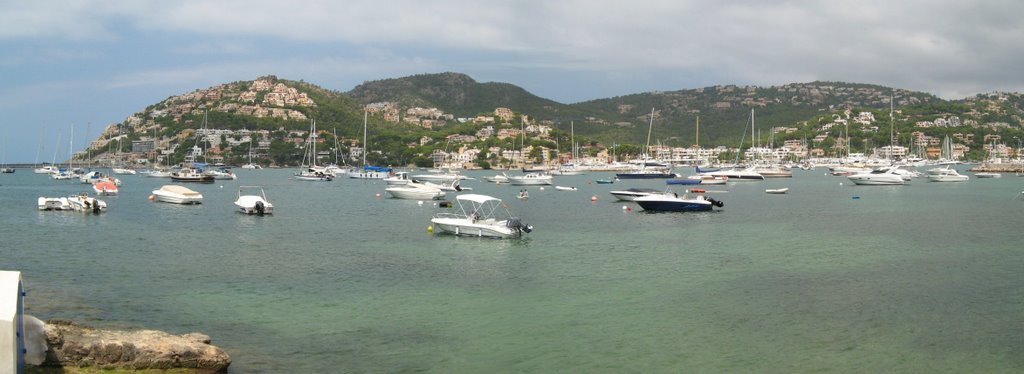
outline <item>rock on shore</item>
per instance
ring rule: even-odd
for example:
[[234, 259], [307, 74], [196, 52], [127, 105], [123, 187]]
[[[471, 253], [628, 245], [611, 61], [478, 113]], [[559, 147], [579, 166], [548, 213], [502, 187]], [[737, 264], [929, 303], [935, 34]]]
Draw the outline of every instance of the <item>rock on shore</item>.
[[41, 368], [57, 366], [68, 368], [75, 367], [86, 367], [105, 370], [186, 369], [199, 373], [215, 373], [226, 372], [231, 361], [229, 355], [221, 349], [210, 344], [210, 337], [200, 333], [192, 333], [181, 335], [173, 335], [165, 332], [152, 330], [125, 331], [101, 330], [76, 324], [66, 320], [53, 319], [48, 321], [45, 327], [47, 343], [49, 349]]

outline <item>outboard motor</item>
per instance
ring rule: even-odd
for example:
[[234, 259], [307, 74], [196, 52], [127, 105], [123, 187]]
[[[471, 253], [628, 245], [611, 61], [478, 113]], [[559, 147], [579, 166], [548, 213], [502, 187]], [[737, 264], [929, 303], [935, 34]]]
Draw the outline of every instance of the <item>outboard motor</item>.
[[265, 213], [265, 207], [262, 201], [257, 201], [254, 206], [254, 208], [258, 216], [263, 216]]
[[512, 229], [522, 232], [528, 233], [532, 232], [532, 226], [525, 224], [518, 218], [511, 218], [506, 222], [506, 226]]
[[720, 201], [717, 200], [710, 197], [705, 198], [710, 202], [711, 202], [712, 205], [720, 208], [724, 206], [724, 202]]
[[94, 200], [93, 201], [92, 206], [92, 210], [93, 214], [100, 214], [101, 210], [101, 207], [98, 201]]

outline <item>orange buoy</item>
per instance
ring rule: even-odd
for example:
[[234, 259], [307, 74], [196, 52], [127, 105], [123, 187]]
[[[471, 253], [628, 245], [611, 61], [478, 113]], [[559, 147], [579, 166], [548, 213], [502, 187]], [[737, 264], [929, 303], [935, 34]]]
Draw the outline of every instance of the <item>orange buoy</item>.
[[152, 194], [148, 196], [148, 199], [151, 201], [155, 201], [155, 195], [152, 195]]
[[597, 201], [598, 199], [599, 198], [595, 195], [594, 194], [591, 198], [591, 201]]

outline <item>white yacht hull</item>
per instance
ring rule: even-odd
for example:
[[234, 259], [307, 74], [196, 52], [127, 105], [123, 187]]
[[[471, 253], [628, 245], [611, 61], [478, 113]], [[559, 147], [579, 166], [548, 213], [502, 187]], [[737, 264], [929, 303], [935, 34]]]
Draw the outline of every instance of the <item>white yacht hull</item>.
[[431, 221], [436, 229], [444, 232], [462, 236], [469, 236], [499, 238], [505, 239], [521, 236], [521, 231], [507, 227], [506, 221], [496, 221], [492, 219], [482, 220], [474, 222], [472, 219], [460, 218], [433, 218]]

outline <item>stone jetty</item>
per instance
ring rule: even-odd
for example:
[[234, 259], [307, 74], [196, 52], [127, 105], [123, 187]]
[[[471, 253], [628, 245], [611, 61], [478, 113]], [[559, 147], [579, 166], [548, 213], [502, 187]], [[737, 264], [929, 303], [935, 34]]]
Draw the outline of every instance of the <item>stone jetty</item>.
[[158, 370], [177, 369], [192, 373], [225, 373], [231, 362], [229, 355], [221, 349], [210, 344], [210, 337], [201, 333], [192, 333], [181, 335], [174, 335], [162, 331], [150, 330], [125, 331], [96, 329], [60, 319], [51, 319], [44, 325], [48, 349], [45, 361], [36, 368], [40, 372], [51, 372], [47, 369], [59, 367], [61, 373], [74, 373], [78, 367], [87, 372], [99, 370], [131, 371], [138, 370]]

